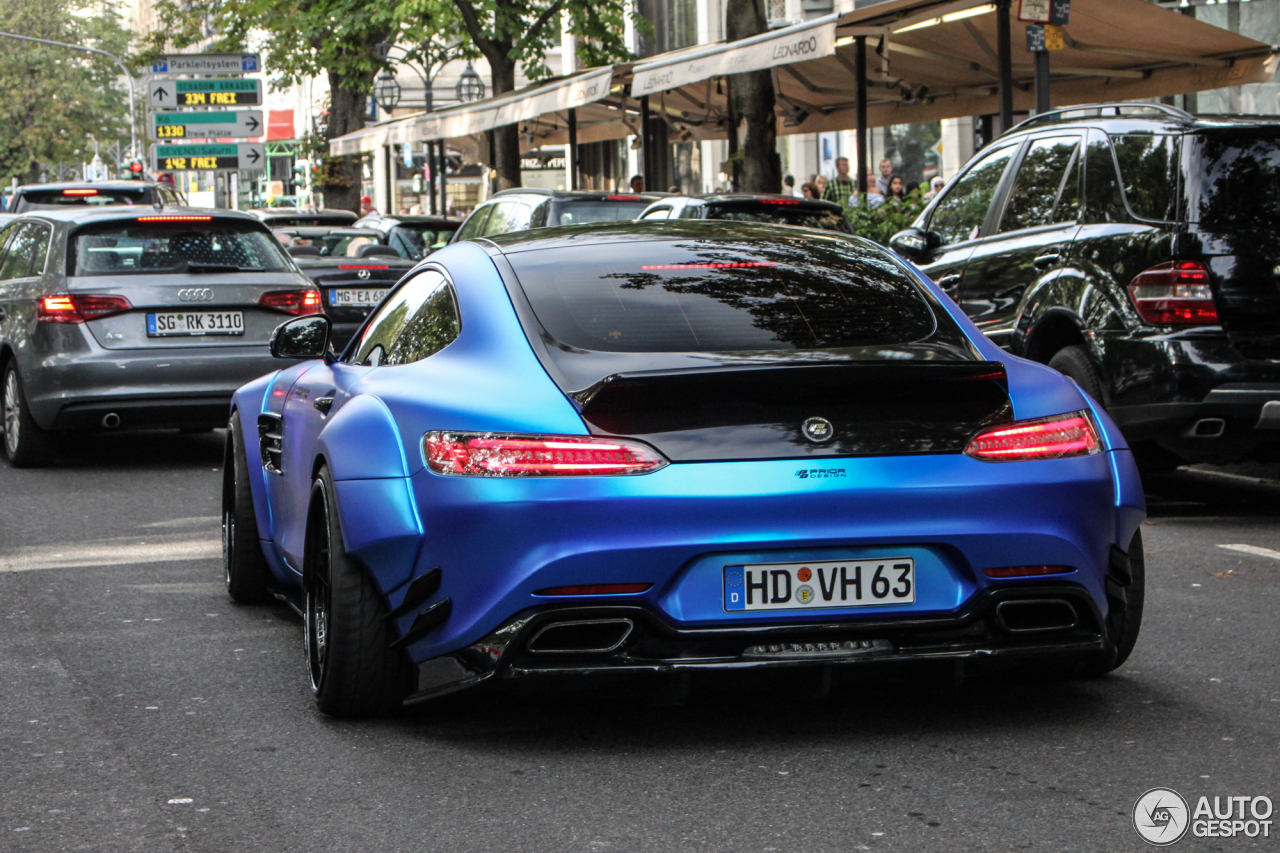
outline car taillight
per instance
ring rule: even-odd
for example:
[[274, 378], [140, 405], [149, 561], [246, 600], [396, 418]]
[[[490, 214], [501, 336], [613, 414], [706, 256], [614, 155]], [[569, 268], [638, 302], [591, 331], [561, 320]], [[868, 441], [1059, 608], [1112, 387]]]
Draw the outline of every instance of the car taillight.
[[108, 295], [64, 294], [54, 294], [44, 296], [37, 300], [37, 318], [40, 323], [68, 324], [81, 323], [122, 313], [131, 310], [132, 306], [128, 299], [122, 296]]
[[98, 195], [98, 190], [90, 188], [71, 188], [62, 190], [62, 194], [68, 196], [79, 196], [81, 197]]
[[1091, 417], [1084, 411], [1049, 417], [1022, 421], [986, 429], [974, 436], [964, 452], [973, 458], [985, 461], [1015, 461], [1053, 459], [1093, 455], [1101, 451], [1101, 443]]
[[763, 204], [784, 205], [796, 205], [800, 204], [800, 200], [796, 199], [759, 199], [758, 201]]
[[434, 431], [426, 433], [423, 439], [424, 456], [430, 469], [438, 474], [495, 477], [627, 475], [649, 473], [668, 465], [667, 460], [651, 447], [641, 443], [622, 440], [572, 436], [457, 433]]
[[1213, 325], [1219, 322], [1207, 270], [1203, 264], [1195, 261], [1173, 261], [1157, 265], [1136, 275], [1129, 285], [1129, 293], [1137, 311], [1144, 321], [1157, 325]]
[[620, 201], [639, 201], [640, 199], [639, 195], [619, 194], [611, 194], [607, 196], [607, 200]]
[[258, 302], [259, 306], [291, 314], [300, 315], [319, 313], [321, 308], [321, 299], [319, 291], [314, 289], [301, 289], [295, 290], [272, 291], [262, 294]]
[[983, 569], [984, 575], [993, 578], [1030, 577], [1070, 573], [1075, 571], [1075, 567], [1060, 565], [1031, 565], [1009, 567], [989, 568]]
[[158, 223], [181, 222], [211, 222], [214, 217], [203, 215], [150, 215], [148, 216], [140, 216], [135, 220], [140, 223]]
[[350, 265], [339, 265], [337, 269], [341, 270], [385, 270], [389, 268], [389, 265], [357, 264]]

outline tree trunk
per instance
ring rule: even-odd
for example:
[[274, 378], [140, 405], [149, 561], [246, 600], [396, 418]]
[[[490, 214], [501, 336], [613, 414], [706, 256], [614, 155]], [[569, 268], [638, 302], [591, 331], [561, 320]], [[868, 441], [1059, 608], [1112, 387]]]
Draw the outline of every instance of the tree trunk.
[[[746, 192], [781, 193], [781, 170], [776, 148], [775, 94], [770, 70], [761, 70], [732, 76], [730, 89], [734, 107], [731, 114], [746, 122], [746, 132], [740, 148], [739, 189]], [[767, 26], [762, 0], [727, 0], [725, 6], [727, 39], [734, 41], [766, 32]], [[730, 133], [736, 133], [738, 128], [730, 128]]]
[[[497, 174], [497, 186], [499, 190], [512, 188], [521, 186], [519, 132], [519, 124], [510, 124], [494, 128], [494, 145], [492, 165]], [[504, 54], [496, 63], [493, 57], [489, 57], [491, 72], [492, 94], [496, 96], [513, 91], [515, 87], [515, 63]]]
[[[330, 87], [330, 109], [326, 137], [330, 140], [364, 127], [367, 94], [348, 87], [352, 81], [347, 81], [330, 71], [328, 76]], [[322, 189], [326, 207], [359, 212], [362, 181], [361, 158], [356, 155], [332, 159], [332, 167], [328, 170], [328, 179]]]

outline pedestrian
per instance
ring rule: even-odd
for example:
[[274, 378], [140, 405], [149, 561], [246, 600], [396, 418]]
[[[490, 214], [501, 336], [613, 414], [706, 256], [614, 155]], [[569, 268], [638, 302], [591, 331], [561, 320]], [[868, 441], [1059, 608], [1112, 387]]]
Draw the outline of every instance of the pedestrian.
[[362, 196], [359, 201], [360, 205], [360, 211], [361, 215], [368, 215], [374, 211], [372, 198], [368, 196]]
[[902, 177], [898, 175], [892, 175], [888, 183], [888, 191], [885, 195], [886, 200], [892, 201], [899, 204], [905, 197], [905, 187]]
[[945, 185], [945, 180], [940, 176], [936, 176], [930, 180], [930, 191], [924, 195], [924, 199], [927, 200], [931, 199], [939, 193]]
[[887, 195], [890, 181], [893, 174], [893, 162], [888, 158], [883, 158], [879, 165], [880, 176], [876, 179], [875, 184], [878, 191], [881, 195]]
[[823, 196], [828, 180], [825, 175], [821, 175], [816, 176], [813, 182], [819, 193], [819, 199]]
[[848, 199], [857, 191], [857, 183], [849, 176], [849, 162], [847, 157], [839, 157], [836, 161], [836, 167], [837, 173], [835, 178], [829, 181], [823, 191], [822, 198], [825, 200], [834, 201], [842, 205], [846, 204]]
[[820, 199], [820, 192], [818, 188], [814, 183], [806, 182], [800, 187], [801, 197], [805, 199], [816, 200]]
[[630, 180], [630, 187], [632, 192], [638, 194], [643, 193], [645, 189], [645, 181], [643, 176], [639, 175], [634, 175]]
[[911, 194], [919, 192], [920, 188], [920, 183], [912, 181], [906, 184], [905, 191], [906, 195], [910, 196]]
[[787, 196], [796, 197], [799, 195], [796, 190], [794, 175], [786, 175], [783, 180], [783, 188], [782, 193]]

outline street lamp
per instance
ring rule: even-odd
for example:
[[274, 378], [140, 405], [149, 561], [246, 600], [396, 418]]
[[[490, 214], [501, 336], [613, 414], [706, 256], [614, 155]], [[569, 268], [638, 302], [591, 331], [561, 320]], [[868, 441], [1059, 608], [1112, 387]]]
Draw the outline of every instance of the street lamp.
[[376, 103], [385, 111], [390, 113], [400, 101], [402, 90], [395, 78], [388, 70], [384, 69], [377, 77], [374, 88], [374, 95]]
[[482, 99], [485, 95], [485, 84], [473, 67], [469, 60], [466, 68], [460, 76], [455, 91], [458, 100], [463, 103]]

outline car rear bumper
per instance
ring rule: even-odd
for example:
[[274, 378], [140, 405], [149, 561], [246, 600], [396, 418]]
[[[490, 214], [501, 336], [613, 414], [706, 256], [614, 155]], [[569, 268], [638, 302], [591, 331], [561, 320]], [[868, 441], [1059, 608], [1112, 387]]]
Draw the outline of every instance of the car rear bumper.
[[[905, 617], [816, 623], [808, 625], [782, 624], [704, 628], [679, 626], [649, 606], [549, 606], [521, 613], [479, 641], [459, 651], [418, 664], [417, 691], [406, 700], [407, 705], [495, 680], [595, 675], [687, 674], [806, 667], [833, 667], [937, 661], [960, 662], [966, 669], [1052, 656], [1081, 658], [1101, 653], [1107, 647], [1102, 617], [1090, 594], [1080, 585], [1056, 583], [1025, 587], [992, 587], [977, 595], [955, 614], [921, 618]], [[547, 636], [584, 637], [592, 635], [568, 633], [574, 627], [591, 626], [606, 645], [565, 648], [566, 642], [546, 641]], [[607, 625], [613, 634], [601, 634]]]

